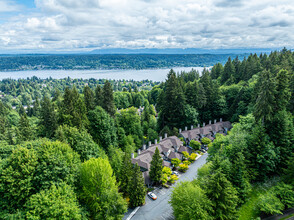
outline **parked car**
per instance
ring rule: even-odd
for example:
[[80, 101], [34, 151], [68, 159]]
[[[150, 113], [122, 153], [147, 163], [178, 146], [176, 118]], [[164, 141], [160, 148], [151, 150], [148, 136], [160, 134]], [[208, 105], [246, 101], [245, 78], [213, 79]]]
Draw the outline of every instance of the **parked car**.
[[152, 192], [148, 192], [148, 194], [147, 194], [151, 199], [156, 200], [157, 198], [157, 196]]
[[180, 174], [176, 171], [172, 171], [172, 175], [180, 176], [178, 175]]

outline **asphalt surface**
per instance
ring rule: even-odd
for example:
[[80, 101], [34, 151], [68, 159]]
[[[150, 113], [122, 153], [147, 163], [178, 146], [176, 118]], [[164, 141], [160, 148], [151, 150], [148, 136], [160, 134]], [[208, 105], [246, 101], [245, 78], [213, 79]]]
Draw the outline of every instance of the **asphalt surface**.
[[[168, 202], [170, 200], [170, 196], [172, 192], [172, 187], [169, 189], [164, 188], [160, 189], [155, 189], [153, 192], [157, 195], [158, 199], [154, 201], [150, 199], [150, 198], [146, 196], [146, 202], [144, 206], [142, 206], [132, 218], [132, 220], [173, 220], [174, 218], [172, 211], [172, 208]], [[186, 173], [184, 173], [179, 176], [179, 180], [173, 185], [176, 186], [179, 182], [184, 181], [190, 181], [197, 177], [197, 170], [206, 163], [206, 159], [208, 155], [209, 154], [204, 154], [196, 161], [192, 164], [190, 166]]]

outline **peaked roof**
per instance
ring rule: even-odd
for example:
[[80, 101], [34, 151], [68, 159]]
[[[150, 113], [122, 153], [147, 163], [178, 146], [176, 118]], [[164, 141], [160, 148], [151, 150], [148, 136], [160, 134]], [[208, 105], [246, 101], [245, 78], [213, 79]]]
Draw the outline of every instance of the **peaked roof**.
[[213, 133], [223, 133], [224, 128], [228, 128], [229, 129], [233, 127], [229, 121], [225, 121], [223, 122], [218, 122], [214, 124], [209, 124], [204, 127], [198, 127], [191, 130], [183, 131], [180, 133], [184, 138], [199, 140], [201, 134], [202, 135], [208, 135], [208, 136]]

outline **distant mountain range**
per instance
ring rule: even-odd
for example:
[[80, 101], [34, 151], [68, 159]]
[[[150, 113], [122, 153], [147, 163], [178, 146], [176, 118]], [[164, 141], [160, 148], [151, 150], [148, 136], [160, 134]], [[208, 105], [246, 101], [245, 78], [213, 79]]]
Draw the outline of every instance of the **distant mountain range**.
[[106, 48], [104, 49], [97, 49], [90, 51], [47, 51], [39, 52], [27, 50], [23, 51], [4, 51], [0, 52], [0, 56], [7, 55], [46, 55], [50, 55], [54, 54], [56, 55], [61, 54], [65, 55], [76, 54], [82, 55], [81, 54], [133, 54], [184, 54], [243, 54], [258, 53], [256, 54], [265, 53], [269, 53], [276, 50], [280, 51], [283, 48], [248, 48], [226, 49], [212, 49], [190, 48], [168, 48], [164, 49], [152, 48], [134, 49], [120, 48]]
[[189, 48], [184, 48], [186, 49], [176, 48], [163, 49], [153, 48], [135, 49], [117, 48], [111, 48], [107, 49], [97, 49], [87, 53], [92, 54], [243, 54], [258, 53], [256, 54], [265, 53], [269, 53], [276, 50], [281, 50], [281, 48], [251, 48], [229, 49], [211, 49]]

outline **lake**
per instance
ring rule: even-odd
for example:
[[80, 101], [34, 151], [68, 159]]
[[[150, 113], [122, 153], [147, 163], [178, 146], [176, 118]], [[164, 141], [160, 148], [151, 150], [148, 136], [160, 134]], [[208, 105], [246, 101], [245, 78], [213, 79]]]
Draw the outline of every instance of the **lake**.
[[[100, 79], [112, 79], [116, 80], [123, 79], [128, 80], [132, 79], [137, 81], [149, 79], [155, 81], [165, 81], [167, 75], [170, 69], [154, 69], [132, 70], [124, 70], [116, 69], [114, 70], [45, 70], [23, 71], [14, 71], [0, 72], [0, 80], [8, 78], [14, 79], [25, 78], [29, 77], [36, 76], [43, 79], [51, 77], [56, 79], [67, 78], [65, 77], [76, 78], [80, 78], [87, 79], [91, 78]], [[172, 68], [177, 72], [185, 71], [187, 72], [191, 70], [192, 68], [199, 71], [201, 73], [204, 67], [176, 67]]]

